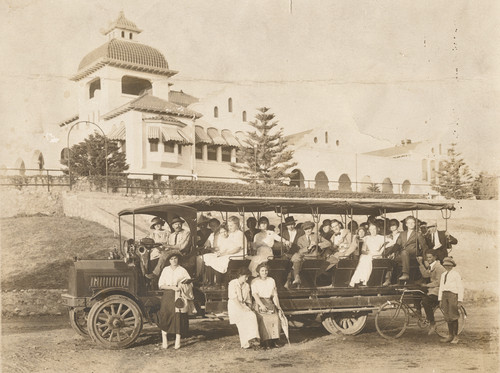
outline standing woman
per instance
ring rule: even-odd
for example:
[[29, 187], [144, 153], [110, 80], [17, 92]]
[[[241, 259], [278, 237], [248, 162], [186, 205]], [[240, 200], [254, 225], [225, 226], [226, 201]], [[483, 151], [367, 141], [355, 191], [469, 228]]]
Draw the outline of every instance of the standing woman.
[[236, 324], [238, 331], [240, 340], [241, 348], [246, 349], [250, 348], [252, 342], [257, 342], [259, 339], [259, 333], [256, 315], [251, 308], [252, 302], [250, 294], [250, 287], [247, 282], [251, 272], [246, 268], [241, 268], [238, 272], [237, 278], [229, 282], [228, 287], [228, 313], [230, 324]]
[[166, 259], [170, 265], [164, 268], [158, 282], [159, 289], [165, 290], [161, 301], [161, 307], [158, 316], [158, 325], [162, 332], [162, 346], [165, 350], [168, 346], [167, 333], [171, 333], [175, 334], [175, 349], [179, 349], [181, 336], [186, 336], [189, 327], [188, 318], [188, 310], [193, 299], [192, 286], [190, 282], [190, 276], [184, 267], [179, 265], [179, 261], [181, 254], [177, 251], [170, 252]]
[[349, 285], [352, 287], [356, 284], [366, 285], [370, 277], [373, 267], [372, 260], [374, 256], [382, 255], [384, 247], [385, 247], [384, 236], [380, 235], [378, 226], [374, 223], [369, 223], [369, 236], [364, 237], [364, 242], [358, 264]]
[[252, 294], [255, 301], [254, 308], [257, 312], [257, 319], [262, 346], [266, 348], [273, 347], [281, 347], [277, 344], [280, 334], [280, 322], [278, 312], [282, 312], [279, 301], [276, 285], [274, 279], [268, 276], [268, 267], [266, 263], [260, 263], [257, 268], [258, 277], [253, 280], [251, 286]]

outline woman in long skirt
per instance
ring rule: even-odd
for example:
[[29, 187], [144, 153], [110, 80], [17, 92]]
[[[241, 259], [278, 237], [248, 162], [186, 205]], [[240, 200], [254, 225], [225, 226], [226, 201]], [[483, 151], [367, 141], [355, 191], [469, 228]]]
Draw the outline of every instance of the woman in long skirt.
[[186, 336], [189, 327], [188, 316], [189, 302], [185, 299], [192, 297], [192, 284], [187, 283], [190, 277], [187, 271], [182, 267], [178, 263], [181, 256], [179, 252], [171, 252], [167, 258], [170, 265], [164, 268], [159, 279], [158, 287], [164, 291], [158, 316], [158, 325], [162, 332], [162, 347], [166, 349], [168, 346], [167, 337], [167, 333], [175, 334], [175, 349], [179, 349], [181, 336]]
[[254, 308], [257, 312], [257, 318], [262, 346], [266, 348], [273, 347], [280, 347], [279, 343], [280, 331], [280, 322], [278, 313], [281, 309], [274, 279], [268, 276], [268, 270], [267, 263], [260, 263], [257, 268], [258, 277], [253, 280], [251, 285], [252, 293], [255, 301]]
[[238, 277], [229, 282], [228, 287], [228, 312], [230, 324], [236, 324], [238, 331], [240, 340], [241, 348], [247, 349], [251, 347], [254, 343], [258, 343], [259, 335], [257, 320], [255, 313], [251, 308], [252, 302], [250, 294], [250, 287], [247, 281], [250, 275], [250, 271], [246, 268], [241, 268], [238, 272]]
[[371, 275], [373, 265], [372, 261], [374, 256], [379, 256], [383, 253], [385, 245], [384, 236], [380, 235], [378, 226], [370, 222], [369, 229], [370, 235], [366, 236], [364, 239], [363, 247], [361, 253], [358, 264], [349, 284], [352, 288], [356, 284], [366, 285]]

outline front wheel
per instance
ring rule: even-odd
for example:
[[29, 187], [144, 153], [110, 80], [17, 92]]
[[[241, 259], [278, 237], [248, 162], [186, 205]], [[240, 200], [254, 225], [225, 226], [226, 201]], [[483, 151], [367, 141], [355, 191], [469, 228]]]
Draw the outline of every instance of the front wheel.
[[95, 303], [91, 309], [88, 318], [88, 331], [93, 340], [102, 346], [109, 349], [117, 349], [126, 348], [133, 344], [139, 335], [142, 329], [143, 323], [141, 311], [136, 302], [127, 297], [119, 295], [113, 295]]
[[394, 339], [400, 337], [405, 331], [408, 325], [409, 321], [408, 310], [407, 312], [406, 306], [399, 302], [389, 302], [382, 305], [375, 317], [375, 325], [377, 330], [381, 336], [387, 339]]
[[[436, 332], [439, 336], [444, 338], [448, 336], [449, 332], [448, 329], [448, 325], [444, 318], [444, 314], [439, 306], [434, 309], [434, 316], [436, 324]], [[465, 327], [466, 314], [465, 310], [463, 306], [459, 307], [458, 331], [458, 335], [462, 332]]]
[[86, 338], [89, 338], [89, 334], [87, 324], [89, 310], [88, 308], [84, 309], [79, 309], [71, 308], [69, 311], [69, 319], [71, 327], [80, 335]]
[[322, 323], [326, 330], [332, 334], [339, 333], [346, 335], [357, 335], [362, 331], [366, 324], [367, 318], [367, 314], [361, 314], [358, 312], [346, 312], [342, 313], [337, 313], [329, 314], [323, 319]]

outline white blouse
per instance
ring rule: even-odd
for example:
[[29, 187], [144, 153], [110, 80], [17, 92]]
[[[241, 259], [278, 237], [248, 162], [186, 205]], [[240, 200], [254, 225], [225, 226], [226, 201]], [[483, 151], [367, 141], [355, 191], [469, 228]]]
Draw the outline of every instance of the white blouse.
[[262, 298], [271, 298], [273, 292], [276, 288], [275, 280], [273, 278], [269, 277], [268, 277], [264, 280], [263, 281], [260, 277], [253, 279], [251, 286], [252, 294], [257, 295]]
[[179, 265], [175, 270], [172, 270], [171, 266], [166, 266], [163, 270], [159, 279], [158, 285], [160, 289], [164, 286], [178, 286], [181, 281], [185, 279], [189, 279], [190, 276], [186, 269]]

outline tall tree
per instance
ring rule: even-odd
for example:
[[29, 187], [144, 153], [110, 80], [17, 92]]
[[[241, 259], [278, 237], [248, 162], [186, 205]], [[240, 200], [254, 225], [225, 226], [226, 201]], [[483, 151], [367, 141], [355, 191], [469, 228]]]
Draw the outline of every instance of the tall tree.
[[[83, 141], [70, 147], [70, 165], [72, 174], [80, 176], [90, 176], [105, 175], [106, 168], [105, 155], [105, 139], [103, 135], [96, 132]], [[129, 166], [126, 163], [126, 157], [124, 152], [119, 152], [118, 142], [107, 140], [107, 147], [108, 173], [118, 173], [128, 170]], [[64, 157], [61, 162], [64, 166], [68, 166], [68, 158]], [[66, 168], [65, 172], [69, 171]]]
[[232, 170], [246, 178], [252, 180], [260, 179], [267, 183], [273, 183], [291, 176], [288, 170], [298, 164], [293, 159], [293, 150], [288, 149], [288, 145], [281, 129], [277, 131], [273, 131], [278, 124], [275, 118], [275, 114], [269, 113], [270, 108], [265, 107], [259, 108], [254, 120], [248, 123], [256, 130], [247, 132], [246, 147], [239, 149], [237, 156], [239, 163], [231, 163]]
[[454, 142], [448, 152], [448, 158], [442, 162], [440, 169], [436, 171], [438, 178], [432, 182], [432, 188], [437, 191], [446, 198], [465, 199], [473, 197], [473, 183], [474, 179], [468, 166], [460, 156], [461, 154], [456, 151], [456, 145]]

